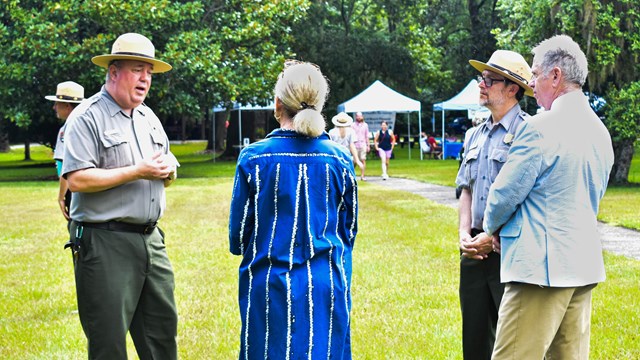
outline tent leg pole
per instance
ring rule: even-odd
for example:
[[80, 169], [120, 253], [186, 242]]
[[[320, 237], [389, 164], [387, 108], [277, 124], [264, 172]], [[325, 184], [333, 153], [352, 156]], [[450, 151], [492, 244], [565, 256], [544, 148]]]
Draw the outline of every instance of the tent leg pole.
[[423, 155], [424, 157], [420, 143], [420, 138], [422, 135], [421, 117], [421, 111], [419, 111], [419, 120], [418, 118], [419, 134], [418, 138], [419, 140], [418, 147], [420, 151], [420, 160], [423, 160]]
[[211, 139], [211, 147], [213, 154], [213, 162], [216, 162], [216, 113], [211, 108], [211, 130], [213, 134], [210, 136], [214, 136]]
[[239, 110], [239, 114], [238, 118], [239, 124], [239, 148], [241, 151], [242, 147], [242, 121], [241, 110]]
[[409, 151], [408, 155], [410, 161], [411, 159], [411, 150], [412, 145], [411, 140], [410, 121], [410, 113], [407, 113], [408, 127], [408, 141]]
[[445, 112], [446, 111], [442, 110], [442, 134], [441, 141], [442, 155], [441, 160], [445, 160], [446, 159], [445, 146]]

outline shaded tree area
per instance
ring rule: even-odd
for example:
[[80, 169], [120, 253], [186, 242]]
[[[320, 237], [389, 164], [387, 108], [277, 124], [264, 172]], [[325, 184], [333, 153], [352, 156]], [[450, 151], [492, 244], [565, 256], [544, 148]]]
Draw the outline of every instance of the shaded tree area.
[[[156, 47], [156, 56], [173, 65], [172, 72], [156, 75], [146, 102], [165, 123], [177, 124], [178, 129], [210, 123], [213, 104], [229, 106], [234, 102], [266, 103], [270, 100], [273, 81], [280, 70], [286, 54], [290, 53], [291, 25], [303, 16], [308, 5], [304, 0], [277, 0], [257, 2], [250, 0], [150, 1], [130, 0], [46, 2], [13, 0], [0, 3], [0, 97], [13, 100], [1, 102], [0, 140], [8, 137], [7, 127], [16, 126], [22, 129], [24, 140], [53, 145], [59, 124], [56, 120], [50, 104], [43, 96], [54, 94], [57, 82], [72, 80], [84, 85], [87, 98], [98, 91], [104, 82], [105, 70], [91, 64], [91, 57], [110, 52], [113, 41], [122, 33], [139, 32], [150, 38]], [[212, 134], [210, 124], [200, 132]]]
[[[496, 8], [496, 1], [435, 0], [420, 2], [404, 0], [384, 0], [378, 1], [356, 0], [313, 1], [307, 17], [294, 28], [294, 48], [301, 59], [317, 62], [331, 81], [331, 94], [326, 108], [327, 118], [335, 114], [336, 106], [356, 95], [376, 80], [380, 80], [396, 90], [423, 103], [423, 114], [427, 117], [432, 104], [453, 96], [477, 74], [468, 64], [469, 59], [487, 59], [495, 49], [495, 38], [490, 32], [499, 21]], [[403, 115], [397, 119], [402, 132], [406, 132], [406, 119]]]
[[[635, 144], [640, 133], [640, 104], [637, 100], [638, 83], [640, 79], [640, 64], [638, 60], [640, 53], [640, 15], [638, 11], [637, 2], [628, 0], [573, 0], [560, 2], [527, 0], [523, 1], [508, 0], [500, 2], [499, 10], [503, 17], [509, 19], [503, 27], [494, 30], [499, 45], [529, 55], [532, 47], [542, 40], [557, 34], [567, 34], [580, 44], [589, 61], [589, 74], [584, 90], [604, 97], [607, 103], [604, 107], [604, 122], [611, 134], [614, 148], [615, 160], [610, 181], [615, 184], [626, 184]], [[580, 129], [576, 129], [576, 137]]]
[[[590, 61], [590, 73], [585, 90], [604, 97], [608, 103], [602, 110], [614, 141], [616, 161], [611, 181], [625, 183], [638, 132], [639, 105], [631, 95], [639, 82], [640, 14], [634, 1], [628, 0], [517, 0], [269, 0], [263, 1], [243, 0], [153, 1], [133, 0], [45, 2], [8, 0], [0, 3], [0, 119], [0, 150], [7, 149], [12, 137], [49, 144], [53, 143], [59, 124], [45, 95], [54, 94], [57, 82], [72, 80], [84, 85], [88, 97], [98, 91], [104, 80], [105, 71], [91, 63], [91, 57], [108, 52], [117, 35], [127, 32], [139, 32], [149, 37], [156, 46], [156, 56], [175, 66], [170, 73], [156, 75], [147, 102], [172, 131], [173, 139], [184, 139], [190, 136], [207, 137], [209, 150], [224, 150], [224, 156], [234, 157], [242, 138], [259, 139], [275, 124], [260, 117], [269, 115], [243, 113], [242, 133], [234, 111], [229, 111], [234, 103], [265, 105], [271, 101], [276, 77], [288, 57], [317, 63], [330, 81], [330, 96], [325, 108], [326, 118], [332, 118], [338, 104], [351, 98], [377, 80], [423, 103], [423, 124], [432, 104], [452, 97], [478, 73], [467, 63], [469, 59], [486, 61], [497, 48], [517, 51], [531, 61], [530, 50], [538, 42], [554, 34], [567, 33], [582, 46]], [[399, 116], [397, 126], [406, 126], [406, 117]], [[228, 111], [213, 113], [213, 106], [221, 106]], [[628, 109], [623, 117], [620, 109]]]

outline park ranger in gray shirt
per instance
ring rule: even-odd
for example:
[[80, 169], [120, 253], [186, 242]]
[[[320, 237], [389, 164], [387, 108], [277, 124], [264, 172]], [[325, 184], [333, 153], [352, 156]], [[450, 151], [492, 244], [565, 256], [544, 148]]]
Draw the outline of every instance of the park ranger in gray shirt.
[[[76, 146], [68, 146], [63, 171], [70, 172], [81, 169], [101, 169], [135, 173], [135, 166], [144, 167], [146, 161], [150, 160], [155, 153], [164, 157], [164, 163], [173, 167], [174, 175], [177, 162], [169, 150], [169, 142], [159, 120], [150, 108], [143, 104], [133, 109], [131, 116], [122, 112], [120, 107], [104, 86], [100, 91], [77, 109], [83, 113], [74, 120], [74, 131], [67, 131], [67, 143], [75, 142]], [[113, 220], [135, 224], [146, 224], [155, 222], [161, 217], [165, 206], [164, 181], [152, 181], [139, 175], [140, 179], [132, 179], [117, 186], [108, 188], [95, 192], [75, 192], [70, 216], [74, 221], [100, 223]]]
[[176, 177], [177, 161], [170, 151], [168, 139], [158, 118], [143, 102], [150, 88], [153, 73], [167, 72], [171, 69], [170, 65], [155, 58], [155, 49], [150, 40], [139, 34], [130, 33], [119, 36], [113, 45], [111, 54], [93, 57], [92, 62], [107, 69], [106, 81], [101, 91], [79, 106], [68, 121], [62, 174], [67, 178], [70, 189], [73, 193], [70, 214], [72, 221], [70, 229], [73, 253], [79, 317], [88, 342], [89, 359], [127, 359], [126, 336], [130, 332], [140, 359], [177, 359], [177, 314], [174, 297], [174, 275], [164, 244], [164, 233], [156, 226], [165, 208], [165, 187], [170, 185]]
[[500, 256], [493, 251], [492, 238], [483, 232], [483, 216], [490, 187], [506, 160], [508, 151], [518, 128], [528, 115], [522, 111], [518, 103], [524, 94], [532, 96], [533, 92], [527, 84], [531, 77], [531, 69], [521, 55], [511, 51], [497, 50], [486, 63], [470, 59], [470, 64], [482, 74], [478, 79], [480, 94], [479, 103], [491, 111], [489, 118], [483, 123], [469, 132], [464, 143], [463, 162], [457, 175], [456, 184], [462, 188], [459, 203], [459, 245], [461, 253], [460, 282], [459, 289], [463, 323], [463, 355], [465, 360], [474, 359], [490, 359], [494, 345], [499, 306], [504, 288], [500, 280]]

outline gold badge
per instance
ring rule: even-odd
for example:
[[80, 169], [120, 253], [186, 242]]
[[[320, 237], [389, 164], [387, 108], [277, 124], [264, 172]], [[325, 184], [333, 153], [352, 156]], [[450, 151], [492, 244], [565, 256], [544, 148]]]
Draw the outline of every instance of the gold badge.
[[513, 140], [513, 134], [509, 133], [507, 134], [506, 134], [503, 140], [504, 143], [506, 144], [510, 144]]

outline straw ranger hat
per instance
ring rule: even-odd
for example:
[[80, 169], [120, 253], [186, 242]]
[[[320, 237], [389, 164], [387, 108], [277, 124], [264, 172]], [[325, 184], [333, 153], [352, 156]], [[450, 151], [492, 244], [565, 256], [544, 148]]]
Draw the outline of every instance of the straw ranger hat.
[[344, 112], [340, 112], [332, 118], [332, 123], [337, 127], [350, 127], [353, 122], [353, 118]]
[[60, 102], [73, 103], [81, 103], [84, 98], [84, 88], [80, 85], [72, 81], [68, 81], [57, 84], [56, 95], [51, 95], [45, 96], [45, 99], [52, 101]]
[[93, 63], [104, 68], [108, 68], [110, 62], [114, 60], [136, 60], [146, 62], [153, 65], [152, 73], [161, 73], [166, 72], [172, 69], [171, 65], [161, 60], [155, 59], [155, 48], [151, 41], [146, 37], [140, 34], [134, 33], [127, 33], [119, 36], [113, 44], [111, 54], [96, 56], [91, 59]]
[[532, 87], [531, 89], [528, 84], [532, 77], [532, 73], [531, 69], [523, 57], [519, 54], [515, 52], [506, 50], [496, 50], [487, 63], [475, 60], [469, 60], [470, 65], [472, 66], [480, 72], [487, 70], [494, 72], [503, 76], [525, 89], [525, 95], [532, 97], [534, 96]]

